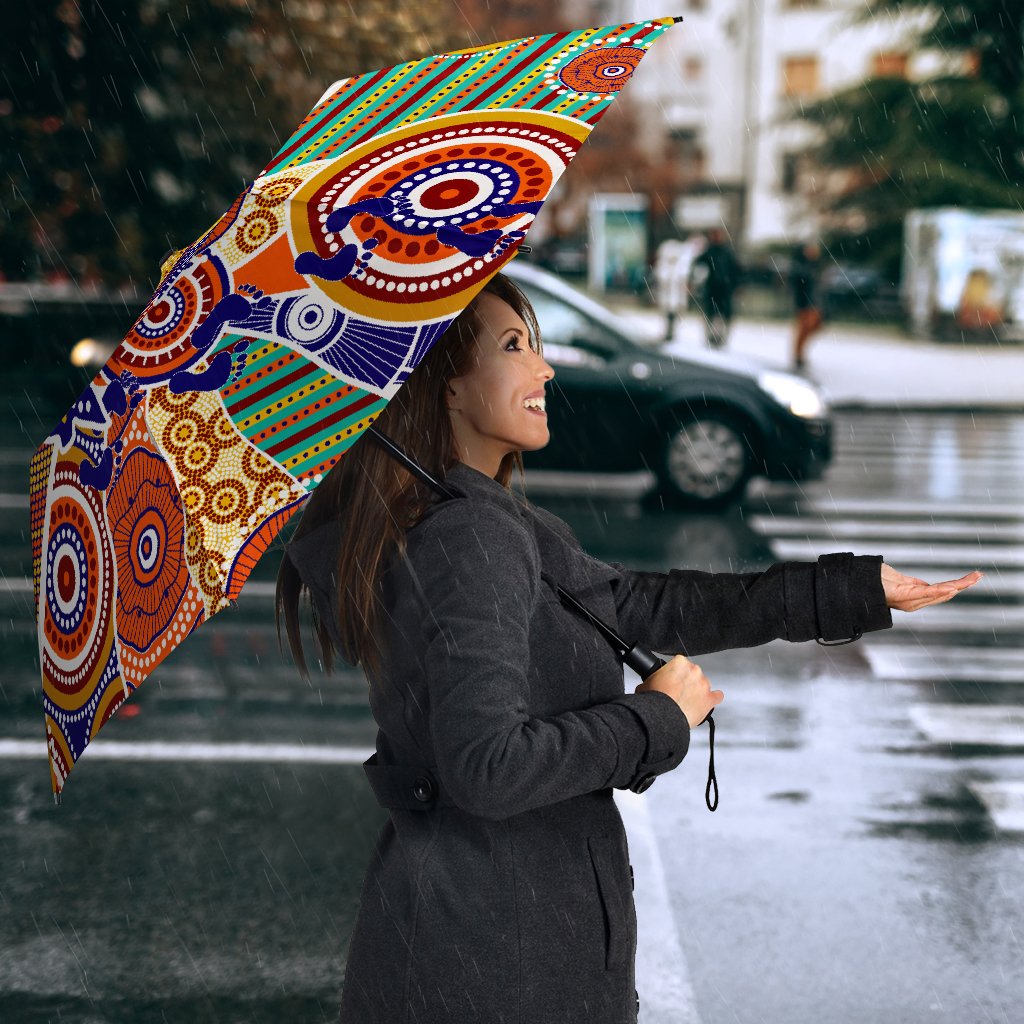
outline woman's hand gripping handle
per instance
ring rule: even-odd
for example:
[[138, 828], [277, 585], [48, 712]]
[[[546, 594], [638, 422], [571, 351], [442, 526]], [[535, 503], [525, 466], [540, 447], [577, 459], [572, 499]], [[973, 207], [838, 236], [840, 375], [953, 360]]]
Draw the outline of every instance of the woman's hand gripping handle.
[[661, 691], [674, 699], [686, 717], [691, 729], [707, 722], [709, 727], [710, 756], [706, 801], [709, 810], [714, 811], [718, 803], [718, 788], [714, 765], [714, 735], [715, 723], [712, 716], [713, 710], [725, 697], [721, 690], [712, 690], [711, 685], [698, 665], [681, 655], [676, 655], [667, 663], [649, 653], [643, 662], [635, 664], [627, 654], [626, 662], [643, 676], [643, 682], [636, 687], [635, 692]]

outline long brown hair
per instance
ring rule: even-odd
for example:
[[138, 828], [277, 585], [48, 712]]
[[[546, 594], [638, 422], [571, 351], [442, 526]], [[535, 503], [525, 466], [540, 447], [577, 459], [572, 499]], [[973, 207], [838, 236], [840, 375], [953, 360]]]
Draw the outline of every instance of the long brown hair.
[[[353, 445], [312, 492], [293, 535], [295, 541], [330, 520], [336, 523], [342, 539], [336, 567], [339, 651], [311, 601], [314, 629], [324, 669], [331, 672], [336, 654], [352, 665], [362, 665], [368, 676], [379, 674], [381, 663], [377, 634], [382, 608], [381, 581], [394, 559], [405, 552], [405, 531], [415, 524], [438, 496], [371, 438], [361, 438]], [[436, 478], [441, 479], [458, 459], [446, 398], [449, 380], [470, 372], [482, 324], [479, 297], [488, 293], [508, 303], [529, 328], [531, 346], [542, 352], [539, 327], [528, 299], [512, 280], [499, 273], [492, 277], [448, 329], [436, 340], [411, 375], [375, 419], [376, 426]], [[285, 554], [278, 571], [275, 608], [279, 645], [283, 615], [291, 653], [303, 676], [309, 678], [299, 626], [299, 603], [305, 587], [294, 565]], [[495, 480], [508, 488], [514, 467], [523, 473], [521, 453], [515, 450], [502, 459]]]

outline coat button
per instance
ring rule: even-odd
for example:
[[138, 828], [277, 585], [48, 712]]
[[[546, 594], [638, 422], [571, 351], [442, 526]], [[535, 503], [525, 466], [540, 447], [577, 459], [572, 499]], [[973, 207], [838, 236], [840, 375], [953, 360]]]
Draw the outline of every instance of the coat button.
[[649, 773], [641, 777], [629, 787], [634, 793], [641, 794], [646, 791], [655, 780], [656, 775]]
[[419, 801], [426, 803], [433, 799], [435, 794], [435, 788], [431, 778], [424, 776], [416, 777], [413, 787], [413, 795]]
[[629, 865], [630, 874], [631, 878], [631, 890], [635, 890], [634, 878], [634, 874], [633, 869], [631, 865]]
[[638, 993], [635, 989], [636, 1006], [636, 1010], [639, 1015], [640, 1003]]

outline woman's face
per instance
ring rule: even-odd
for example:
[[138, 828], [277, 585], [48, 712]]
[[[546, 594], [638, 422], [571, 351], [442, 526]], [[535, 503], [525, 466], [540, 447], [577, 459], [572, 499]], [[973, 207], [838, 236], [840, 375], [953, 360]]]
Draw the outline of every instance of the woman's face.
[[506, 302], [489, 293], [483, 293], [478, 300], [482, 327], [476, 342], [473, 362], [469, 372], [449, 381], [448, 407], [460, 460], [493, 478], [497, 473], [502, 459], [510, 452], [536, 450], [544, 447], [550, 439], [546, 414], [542, 408], [530, 408], [524, 403], [529, 397], [543, 400], [545, 383], [554, 376], [554, 370], [530, 345], [529, 331], [524, 321]]

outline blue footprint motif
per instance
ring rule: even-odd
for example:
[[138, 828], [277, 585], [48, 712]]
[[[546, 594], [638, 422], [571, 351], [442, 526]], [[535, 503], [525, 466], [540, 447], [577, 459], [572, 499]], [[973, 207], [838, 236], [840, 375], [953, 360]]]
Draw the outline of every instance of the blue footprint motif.
[[[349, 276], [359, 278], [369, 266], [369, 260], [360, 260], [360, 252], [356, 245], [350, 243], [341, 248], [337, 253], [327, 259], [312, 251], [301, 252], [293, 265], [299, 274], [331, 281], [339, 281]], [[500, 245], [495, 255], [500, 256], [509, 246], [525, 237], [525, 231], [504, 232], [501, 228], [472, 233], [458, 226], [447, 225], [437, 228], [433, 233], [439, 242], [472, 257], [484, 256]], [[333, 211], [326, 219], [324, 226], [328, 232], [337, 232], [345, 228], [355, 216], [362, 214], [379, 217], [390, 223], [409, 214], [409, 200], [402, 196], [383, 196], [367, 198]], [[480, 216], [507, 217], [524, 214], [535, 215], [543, 204], [542, 201], [503, 204]], [[364, 252], [378, 245], [376, 239], [370, 238], [363, 243]]]
[[[369, 263], [368, 257], [362, 257], [358, 246], [351, 243], [345, 245], [333, 256], [325, 258], [312, 251], [301, 253], [294, 262], [295, 270], [301, 274], [330, 281], [339, 281], [349, 276], [361, 277]], [[379, 244], [379, 239], [370, 237], [363, 242], [362, 249], [367, 254]]]

